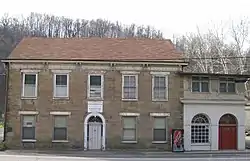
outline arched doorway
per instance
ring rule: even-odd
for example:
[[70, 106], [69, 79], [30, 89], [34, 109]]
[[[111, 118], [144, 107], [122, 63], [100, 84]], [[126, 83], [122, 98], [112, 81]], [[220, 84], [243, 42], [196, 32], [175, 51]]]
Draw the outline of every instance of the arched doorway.
[[84, 149], [87, 150], [104, 150], [105, 148], [105, 121], [104, 117], [100, 114], [91, 114], [91, 113], [85, 118], [84, 129]]
[[237, 121], [236, 117], [231, 114], [225, 114], [220, 118], [219, 123], [219, 148], [220, 150], [224, 150], [237, 149]]

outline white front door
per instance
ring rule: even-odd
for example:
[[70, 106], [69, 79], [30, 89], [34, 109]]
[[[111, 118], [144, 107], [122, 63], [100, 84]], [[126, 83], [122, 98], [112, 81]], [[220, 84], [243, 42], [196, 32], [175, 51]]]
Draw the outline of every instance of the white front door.
[[102, 123], [98, 122], [89, 122], [89, 136], [88, 145], [88, 149], [93, 150], [101, 150], [102, 144], [102, 137], [101, 133], [102, 127]]

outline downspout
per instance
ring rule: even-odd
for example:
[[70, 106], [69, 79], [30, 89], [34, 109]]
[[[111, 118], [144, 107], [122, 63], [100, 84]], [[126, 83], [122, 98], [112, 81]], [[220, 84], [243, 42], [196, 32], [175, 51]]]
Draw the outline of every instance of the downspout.
[[8, 109], [7, 111], [8, 107], [8, 97], [9, 81], [9, 63], [5, 63], [5, 67], [7, 70], [6, 69], [5, 80], [5, 103], [4, 118], [4, 136], [3, 141], [4, 143], [6, 139], [7, 129], [8, 131], [7, 126], [7, 113]]

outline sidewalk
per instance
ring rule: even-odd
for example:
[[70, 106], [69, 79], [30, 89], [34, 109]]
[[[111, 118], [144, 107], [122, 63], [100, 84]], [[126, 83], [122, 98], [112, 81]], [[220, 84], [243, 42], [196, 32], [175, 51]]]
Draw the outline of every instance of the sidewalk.
[[169, 157], [174, 156], [172, 157], [179, 156], [212, 156], [233, 155], [245, 155], [250, 156], [250, 150], [238, 151], [233, 150], [227, 151], [199, 151], [181, 152], [161, 151], [152, 151], [138, 150], [134, 151], [130, 150], [117, 150], [97, 151], [93, 151], [73, 150], [24, 150], [6, 150], [8, 151], [0, 152], [0, 156], [1, 154], [18, 155], [50, 155], [69, 156], [90, 157], [107, 157], [111, 156], [124, 157], [131, 156], [132, 157], [139, 156], [137, 157], [146, 156], [164, 156]]

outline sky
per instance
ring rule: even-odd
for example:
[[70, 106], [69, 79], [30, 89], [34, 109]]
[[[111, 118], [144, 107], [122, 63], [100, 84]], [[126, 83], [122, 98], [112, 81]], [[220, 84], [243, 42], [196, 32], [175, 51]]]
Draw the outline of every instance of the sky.
[[52, 14], [59, 16], [64, 16], [75, 19], [78, 18], [89, 19], [87, 20], [101, 18], [113, 21], [117, 20], [124, 24], [129, 24], [134, 23], [140, 25], [150, 25], [161, 30], [166, 38], [172, 38], [173, 34], [180, 35], [197, 31], [197, 25], [201, 31], [205, 31], [213, 25], [217, 25], [234, 20], [235, 22], [243, 17], [250, 17], [250, 0], [1, 0], [1, 6], [5, 6], [0, 8], [0, 15], [7, 13], [11, 16], [23, 15], [25, 16], [32, 12]]

